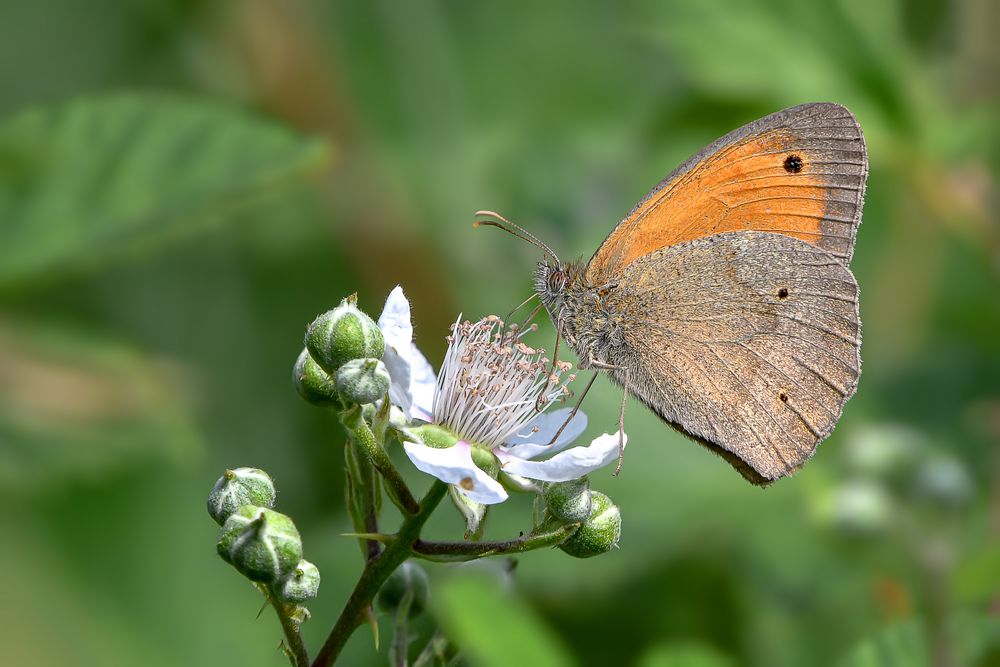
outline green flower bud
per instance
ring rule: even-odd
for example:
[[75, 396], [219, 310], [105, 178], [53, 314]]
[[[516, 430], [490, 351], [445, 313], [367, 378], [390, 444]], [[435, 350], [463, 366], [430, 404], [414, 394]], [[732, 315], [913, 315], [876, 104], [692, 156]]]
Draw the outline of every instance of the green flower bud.
[[307, 348], [304, 348], [296, 361], [293, 371], [293, 380], [297, 391], [305, 400], [312, 404], [321, 406], [338, 405], [340, 401], [333, 378], [322, 369], [309, 352]]
[[269, 509], [244, 504], [225, 521], [217, 548], [219, 555], [252, 581], [267, 583], [274, 583], [293, 570], [302, 558], [302, 542], [295, 525], [289, 517]]
[[615, 506], [609, 497], [599, 492], [591, 491], [591, 509], [589, 517], [571, 537], [561, 544], [559, 548], [569, 555], [579, 558], [586, 558], [606, 553], [618, 544], [621, 531], [621, 516], [619, 508]]
[[544, 484], [543, 495], [549, 512], [562, 523], [582, 523], [590, 516], [592, 507], [592, 497], [587, 476], [578, 479], [565, 482], [548, 483]]
[[371, 318], [356, 307], [356, 297], [352, 296], [343, 300], [338, 307], [319, 316], [308, 326], [305, 343], [311, 355], [323, 369], [332, 375], [344, 364], [352, 359], [381, 358], [384, 352], [384, 339], [381, 331]]
[[278, 595], [285, 602], [300, 604], [317, 596], [320, 583], [320, 574], [318, 568], [312, 563], [302, 559], [296, 567], [279, 582]]
[[397, 610], [407, 592], [412, 592], [412, 599], [409, 611], [409, 616], [414, 617], [426, 610], [429, 594], [429, 580], [425, 570], [409, 559], [393, 572], [377, 594], [376, 602], [380, 609], [391, 612]]
[[371, 404], [385, 396], [388, 391], [391, 379], [387, 368], [380, 359], [372, 358], [350, 360], [343, 364], [336, 373], [336, 384], [337, 390], [345, 401], [354, 404]]
[[215, 521], [221, 525], [243, 505], [250, 505], [269, 508], [273, 507], [276, 493], [273, 481], [267, 473], [260, 469], [244, 467], [226, 471], [218, 480], [210, 493], [207, 504], [209, 513]]

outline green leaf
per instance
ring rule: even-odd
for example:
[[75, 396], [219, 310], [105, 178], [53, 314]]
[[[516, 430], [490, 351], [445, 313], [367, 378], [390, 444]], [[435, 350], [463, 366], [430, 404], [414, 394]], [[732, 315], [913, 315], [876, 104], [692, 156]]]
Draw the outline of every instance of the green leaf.
[[65, 104], [28, 110], [0, 122], [0, 281], [0, 285], [96, 264], [124, 250], [196, 231], [259, 196], [298, 179], [323, 162], [327, 151], [321, 141], [302, 139], [286, 129], [242, 111], [215, 103], [158, 94], [120, 94], [76, 99]]
[[515, 664], [525, 667], [561, 667], [575, 664], [569, 652], [538, 615], [524, 600], [503, 591], [497, 582], [479, 574], [457, 575], [438, 584], [432, 593], [432, 601], [435, 613], [447, 636], [454, 641], [463, 655], [469, 658], [471, 663], [480, 667], [504, 667]]
[[964, 602], [976, 604], [986, 602], [995, 596], [1000, 589], [1000, 544], [992, 544], [972, 553], [965, 562], [961, 563], [956, 572], [954, 579], [954, 589], [956, 596]]
[[[924, 622], [920, 620], [909, 620], [889, 626], [873, 638], [863, 642], [853, 649], [841, 663], [839, 667], [925, 667], [931, 665], [930, 648]], [[1000, 654], [1000, 619], [983, 615], [961, 614], [954, 618], [947, 636], [947, 651], [953, 664], [973, 666], [991, 664], [990, 657]]]
[[79, 334], [38, 327], [14, 326], [6, 321], [0, 325], [0, 490], [23, 492], [50, 486], [71, 478], [96, 479], [116, 469], [135, 464], [139, 460], [155, 462], [177, 460], [191, 455], [201, 446], [190, 412], [180, 397], [191, 392], [189, 378], [182, 368], [121, 345]]
[[655, 646], [644, 654], [636, 663], [636, 667], [733, 667], [735, 663], [728, 657], [709, 646], [699, 642], [676, 641], [663, 643]]

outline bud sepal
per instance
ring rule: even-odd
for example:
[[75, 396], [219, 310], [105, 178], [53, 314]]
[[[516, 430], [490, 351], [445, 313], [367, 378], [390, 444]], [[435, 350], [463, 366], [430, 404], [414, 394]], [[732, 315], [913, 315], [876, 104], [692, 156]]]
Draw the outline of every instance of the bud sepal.
[[349, 360], [339, 368], [336, 374], [336, 390], [344, 401], [353, 404], [372, 404], [386, 396], [391, 382], [390, 374], [385, 365], [379, 358], [363, 358]]
[[334, 376], [340, 367], [350, 360], [368, 358], [382, 358], [385, 346], [383, 334], [374, 321], [356, 306], [356, 294], [346, 298], [334, 309], [318, 316], [308, 327], [305, 339], [306, 346], [313, 358], [328, 373]]
[[287, 516], [269, 509], [245, 504], [226, 520], [217, 547], [218, 554], [253, 582], [274, 583], [293, 570], [302, 559], [302, 542], [298, 531], [291, 519]]
[[621, 515], [619, 509], [607, 495], [591, 490], [591, 509], [589, 517], [576, 531], [573, 535], [561, 544], [559, 548], [569, 555], [579, 558], [588, 558], [606, 553], [618, 545], [621, 531]]
[[279, 599], [287, 603], [300, 604], [317, 596], [320, 583], [320, 573], [316, 565], [303, 559], [296, 565], [294, 569], [279, 581], [276, 590]]
[[548, 512], [563, 524], [570, 523], [583, 523], [590, 517], [592, 508], [592, 494], [590, 490], [589, 479], [585, 476], [579, 479], [563, 482], [549, 482], [544, 484], [542, 493]]
[[215, 521], [222, 526], [241, 506], [248, 505], [269, 508], [274, 506], [276, 492], [272, 478], [264, 471], [256, 468], [242, 467], [226, 471], [217, 481], [209, 495], [207, 504], [208, 512]]

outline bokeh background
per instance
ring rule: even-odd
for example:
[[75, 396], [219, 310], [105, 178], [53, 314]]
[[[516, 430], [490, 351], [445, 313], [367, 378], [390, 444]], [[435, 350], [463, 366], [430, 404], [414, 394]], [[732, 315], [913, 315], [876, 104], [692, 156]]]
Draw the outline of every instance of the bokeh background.
[[[837, 430], [802, 472], [762, 492], [631, 402], [626, 417], [631, 442], [621, 477], [602, 471], [592, 483], [619, 503], [625, 522], [620, 551], [581, 562], [554, 550], [471, 568], [432, 566], [432, 611], [413, 628], [423, 638], [439, 624], [473, 664], [678, 666], [995, 665], [1000, 663], [1000, 241], [997, 176], [1000, 172], [1000, 11], [993, 0], [839, 0], [835, 2], [418, 2], [36, 0], [3, 3], [0, 16], [0, 661], [4, 665], [282, 665], [279, 628], [257, 593], [214, 554], [217, 528], [203, 509], [207, 491], [226, 466], [259, 465], [277, 478], [280, 510], [293, 515], [324, 578], [305, 637], [316, 651], [361, 569], [343, 506], [342, 434], [332, 417], [300, 401], [289, 380], [305, 324], [351, 291], [375, 315], [392, 285], [403, 284], [413, 304], [418, 343], [439, 364], [454, 315], [504, 314], [528, 294], [537, 250], [495, 230], [471, 230], [472, 211], [497, 209], [545, 239], [564, 257], [588, 256], [622, 214], [679, 161], [730, 129], [783, 107], [807, 101], [838, 101], [853, 109], [867, 134], [872, 172], [853, 268], [862, 288], [864, 374]], [[592, 435], [613, 429], [620, 394], [601, 379], [587, 402]], [[518, 499], [496, 511], [488, 536], [502, 539], [530, 526], [530, 504]], [[387, 665], [363, 627], [348, 644], [344, 665]], [[429, 530], [440, 538], [459, 538], [462, 520], [443, 506]], [[400, 461], [417, 489], [427, 482]], [[536, 344], [552, 345], [547, 325]]]

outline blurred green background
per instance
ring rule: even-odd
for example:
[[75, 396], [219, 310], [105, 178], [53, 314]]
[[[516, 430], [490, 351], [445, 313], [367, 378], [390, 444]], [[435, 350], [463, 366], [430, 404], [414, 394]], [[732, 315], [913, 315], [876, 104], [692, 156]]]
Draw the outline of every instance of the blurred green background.
[[[602, 471], [593, 482], [620, 505], [625, 522], [620, 551], [585, 562], [549, 550], [524, 556], [511, 574], [505, 563], [464, 568], [432, 567], [434, 611], [414, 628], [423, 637], [439, 622], [474, 664], [688, 666], [785, 665], [1000, 665], [1000, 239], [997, 178], [1000, 173], [1000, 10], [993, 0], [705, 2], [397, 2], [36, 0], [4, 3], [0, 15], [0, 621], [0, 663], [7, 665], [283, 665], [277, 623], [256, 592], [213, 552], [218, 529], [204, 511], [206, 494], [225, 467], [262, 466], [278, 480], [280, 510], [293, 515], [324, 581], [304, 637], [316, 651], [362, 568], [343, 508], [342, 434], [332, 417], [301, 402], [289, 380], [306, 322], [350, 292], [374, 315], [391, 287], [401, 282], [413, 303], [417, 340], [436, 366], [454, 315], [504, 314], [527, 294], [538, 250], [493, 230], [471, 230], [472, 211], [494, 208], [536, 233], [564, 257], [588, 256], [622, 214], [679, 161], [730, 129], [780, 108], [808, 101], [840, 101], [856, 113], [868, 138], [872, 174], [853, 269], [862, 288], [864, 374], [837, 430], [802, 472], [762, 492], [632, 402], [626, 415], [631, 444], [621, 477]], [[601, 379], [586, 405], [593, 435], [613, 428], [620, 394]], [[488, 535], [496, 540], [530, 527], [530, 504], [519, 498], [496, 511]], [[364, 627], [350, 640], [343, 665], [387, 665]], [[458, 515], [444, 506], [429, 531], [454, 540], [464, 529]], [[403, 459], [399, 464], [419, 490], [428, 484]], [[551, 346], [551, 328], [543, 328], [537, 344]]]

